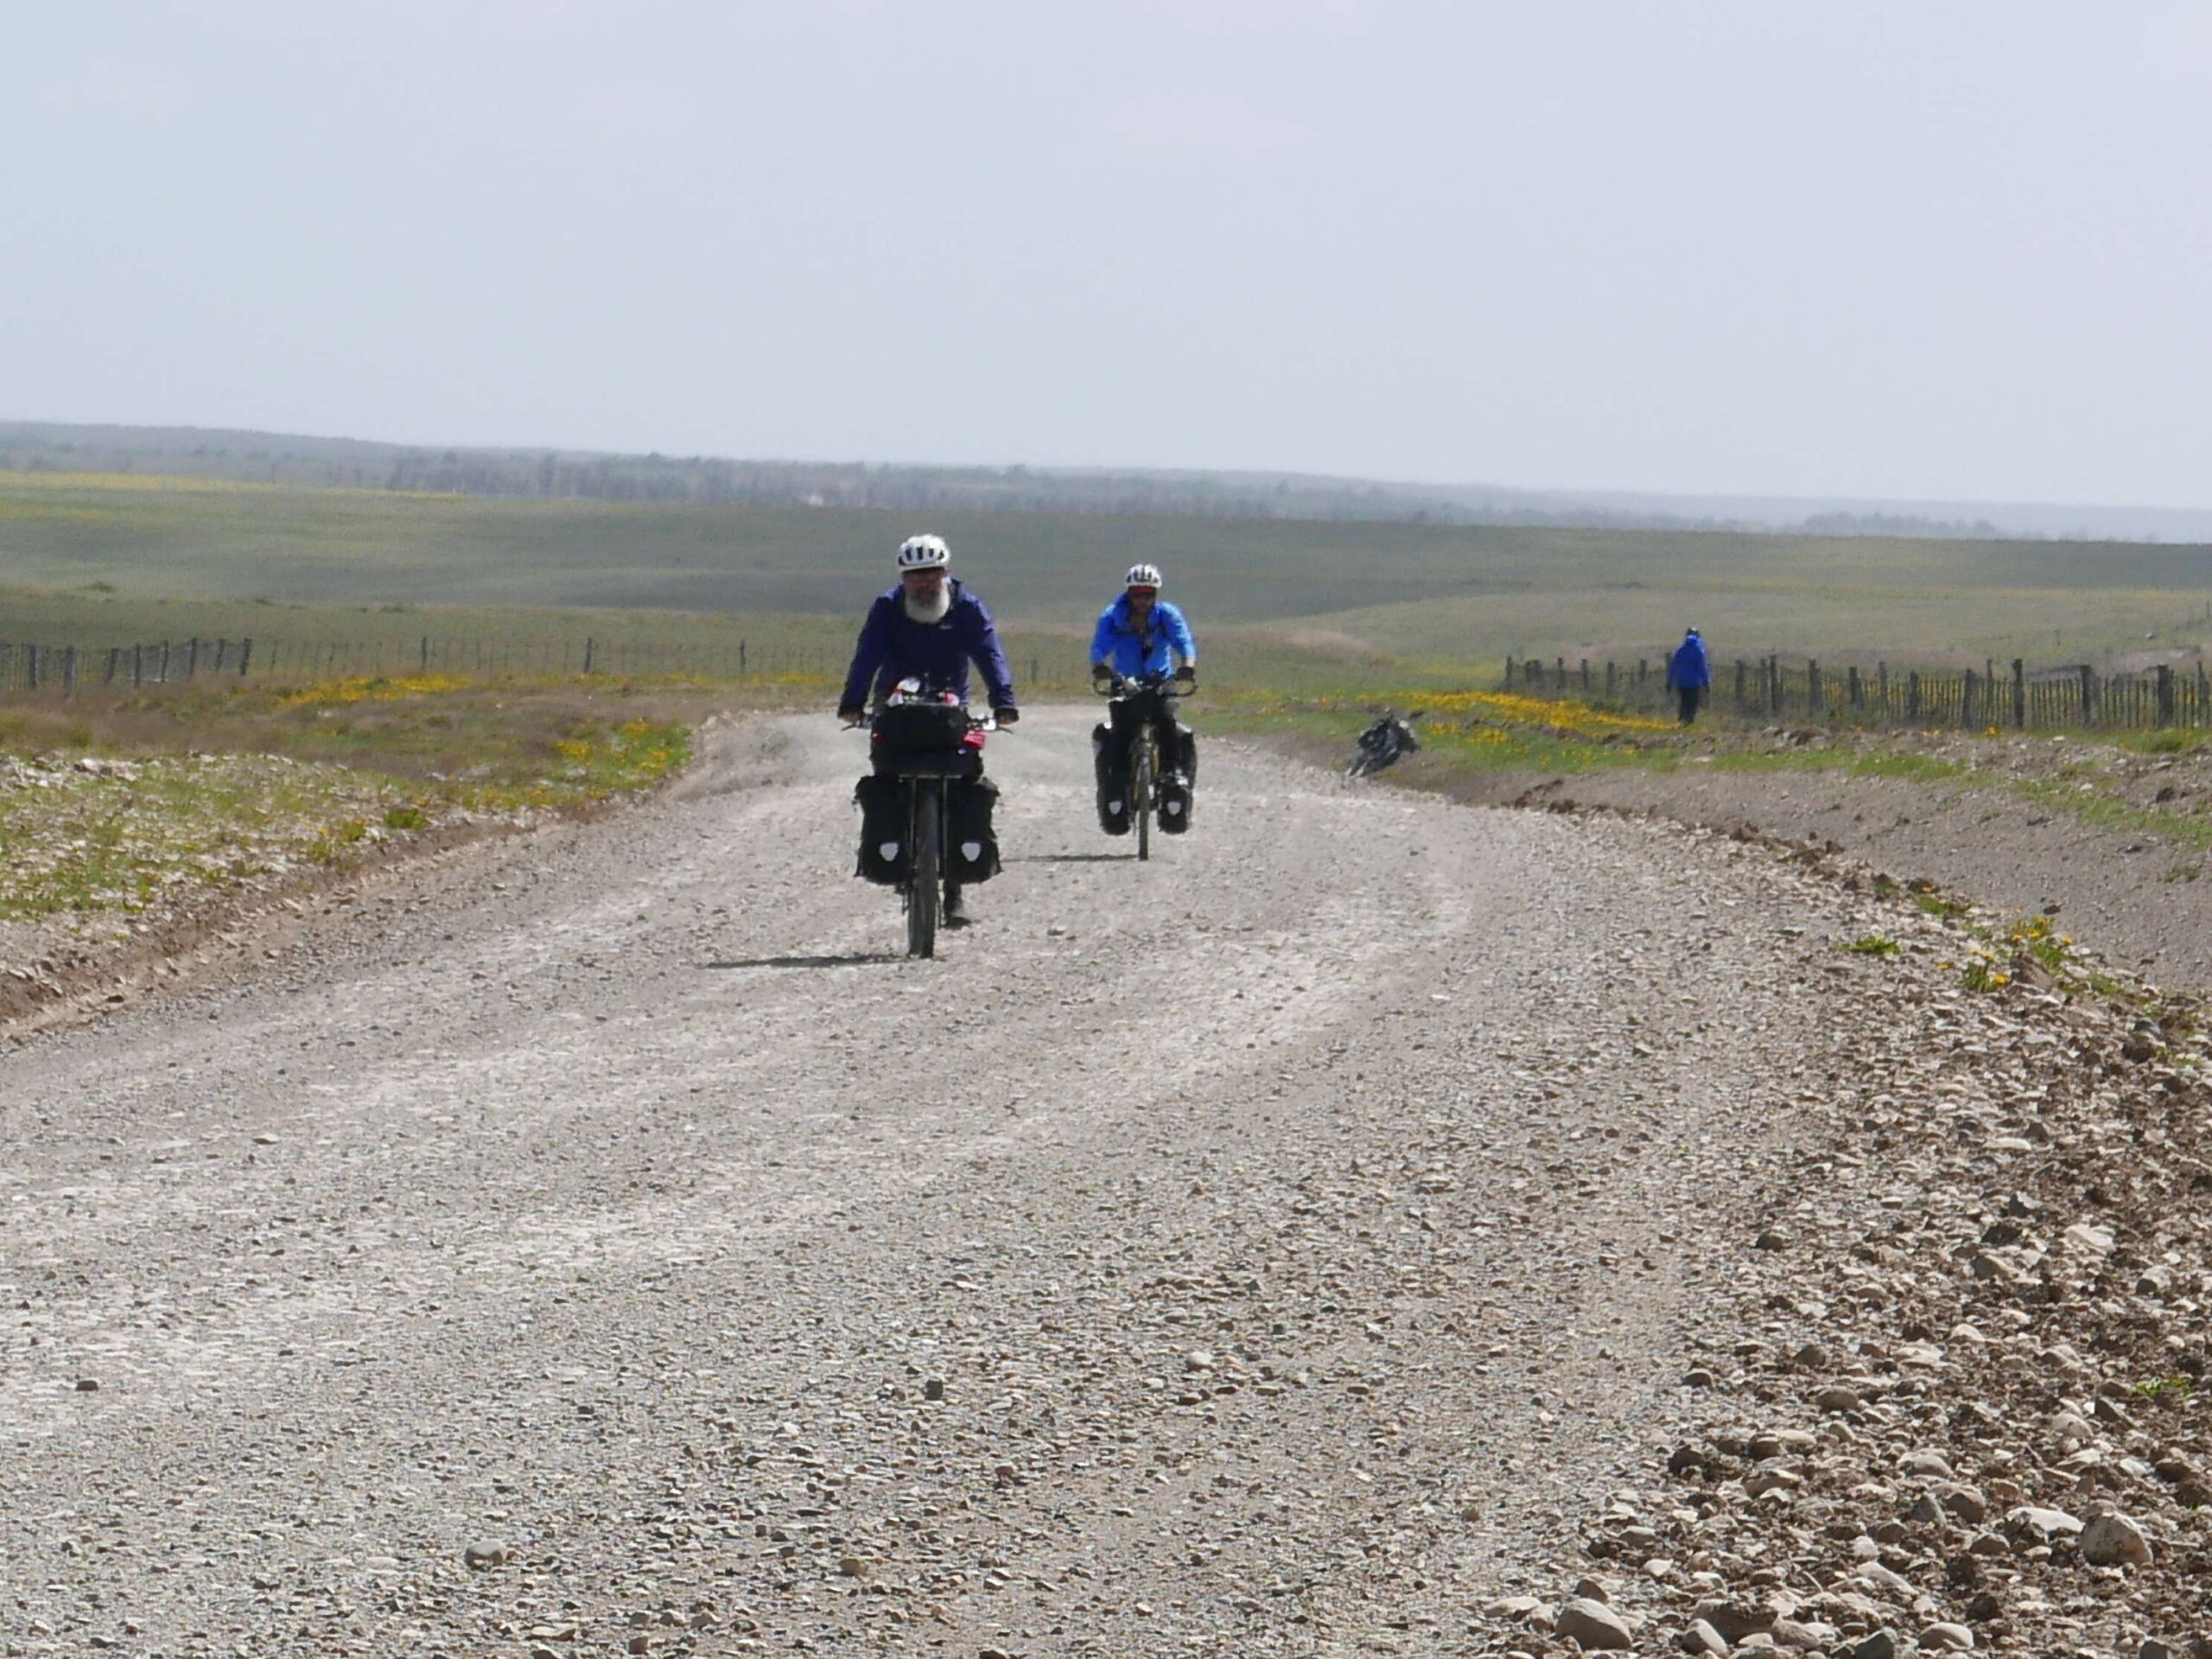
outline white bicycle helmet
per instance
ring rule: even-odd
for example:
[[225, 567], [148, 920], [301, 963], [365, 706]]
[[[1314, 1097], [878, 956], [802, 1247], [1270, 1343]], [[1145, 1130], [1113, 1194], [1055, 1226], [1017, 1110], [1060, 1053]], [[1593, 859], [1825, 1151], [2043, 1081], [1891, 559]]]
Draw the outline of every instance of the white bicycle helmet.
[[897, 555], [897, 567], [901, 573], [915, 570], [947, 569], [950, 561], [948, 545], [941, 537], [931, 533], [912, 536], [901, 543]]
[[1156, 590], [1163, 586], [1161, 574], [1158, 568], [1149, 563], [1139, 563], [1130, 568], [1125, 578], [1125, 587], [1147, 587]]

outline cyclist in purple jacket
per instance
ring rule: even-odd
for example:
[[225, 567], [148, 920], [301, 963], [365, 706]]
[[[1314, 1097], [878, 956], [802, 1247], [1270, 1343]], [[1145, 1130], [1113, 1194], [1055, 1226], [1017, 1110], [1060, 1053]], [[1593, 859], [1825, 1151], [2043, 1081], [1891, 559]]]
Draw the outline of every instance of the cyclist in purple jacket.
[[1001, 725], [1011, 725], [1020, 718], [1010, 671], [989, 612], [979, 597], [949, 573], [949, 547], [940, 537], [919, 534], [901, 543], [897, 558], [900, 585], [875, 599], [861, 632], [838, 709], [839, 719], [854, 725], [862, 717], [872, 689], [879, 700], [904, 677], [918, 677], [968, 698], [970, 660], [982, 673], [991, 708]]
[[[1015, 724], [1020, 715], [1008, 665], [990, 613], [982, 600], [949, 574], [949, 548], [938, 535], [917, 535], [903, 542], [896, 556], [900, 584], [874, 601], [862, 627], [836, 711], [848, 727], [863, 721], [872, 692], [879, 704], [901, 680], [912, 677], [955, 694], [964, 704], [969, 693], [969, 664], [980, 671], [995, 717], [1001, 727]], [[873, 776], [862, 779], [855, 791], [864, 817], [859, 874], [881, 882], [893, 874], [870, 865], [869, 849], [901, 837], [894, 819], [899, 797], [895, 779]], [[980, 753], [975, 774], [959, 785], [982, 844], [995, 849], [989, 825], [997, 795], [996, 785], [982, 775]], [[948, 879], [944, 891], [945, 920], [957, 925], [967, 920], [961, 884]], [[969, 879], [983, 880], [997, 867], [995, 850]]]

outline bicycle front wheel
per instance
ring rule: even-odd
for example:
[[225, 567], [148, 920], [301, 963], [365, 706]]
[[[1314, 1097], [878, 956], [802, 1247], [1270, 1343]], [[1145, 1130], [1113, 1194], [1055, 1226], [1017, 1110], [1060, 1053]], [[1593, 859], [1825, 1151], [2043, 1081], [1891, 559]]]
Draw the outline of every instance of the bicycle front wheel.
[[906, 893], [907, 955], [920, 958], [933, 958], [942, 889], [943, 781], [934, 778], [918, 779], [912, 783], [910, 842], [912, 852], [912, 871]]

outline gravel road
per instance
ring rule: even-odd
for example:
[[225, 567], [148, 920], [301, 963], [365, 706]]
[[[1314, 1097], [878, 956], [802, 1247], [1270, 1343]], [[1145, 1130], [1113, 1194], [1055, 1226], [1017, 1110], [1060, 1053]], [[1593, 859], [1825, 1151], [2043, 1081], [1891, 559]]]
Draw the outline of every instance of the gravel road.
[[849, 878], [858, 744], [819, 718], [722, 728], [685, 785], [633, 810], [367, 878], [294, 918], [263, 962], [1, 1053], [0, 1641], [8, 1654], [598, 1655], [627, 1652], [1166, 1656], [1470, 1651], [1485, 1599], [1556, 1578], [1574, 1526], [1673, 1443], [1685, 1335], [1708, 1314], [1744, 1161], [1788, 1138], [1793, 1101], [1842, 1073], [1873, 963], [1833, 949], [1866, 925], [1860, 899], [1758, 848], [1637, 823], [1476, 810], [1363, 789], [1259, 752], [1209, 747], [1194, 832], [1141, 866], [1090, 822], [1085, 710], [1043, 710], [992, 743], [1007, 865], [933, 963], [899, 959], [896, 900]]

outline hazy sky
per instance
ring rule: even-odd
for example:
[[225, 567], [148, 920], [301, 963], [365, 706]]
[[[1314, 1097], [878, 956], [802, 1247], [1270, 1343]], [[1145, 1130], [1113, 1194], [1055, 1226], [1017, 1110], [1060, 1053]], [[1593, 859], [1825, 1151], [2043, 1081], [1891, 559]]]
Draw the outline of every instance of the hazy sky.
[[0, 6], [0, 417], [247, 426], [360, 437], [813, 458], [1266, 467], [1551, 486], [2212, 505], [2212, 0], [17, 0]]

